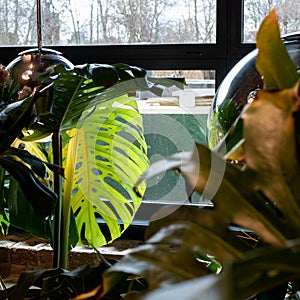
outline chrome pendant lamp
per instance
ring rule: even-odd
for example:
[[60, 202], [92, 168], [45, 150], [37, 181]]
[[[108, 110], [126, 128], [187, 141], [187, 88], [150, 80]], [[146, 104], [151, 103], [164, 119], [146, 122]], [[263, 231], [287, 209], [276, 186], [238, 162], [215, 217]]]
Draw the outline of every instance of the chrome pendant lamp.
[[[37, 18], [37, 41], [38, 47], [20, 52], [16, 58], [8, 64], [6, 68], [17, 82], [20, 88], [19, 95], [21, 99], [26, 97], [37, 87], [41, 85], [39, 78], [41, 74], [47, 73], [51, 74], [54, 67], [60, 64], [64, 65], [66, 69], [72, 69], [74, 66], [70, 61], [61, 55], [61, 53], [52, 49], [43, 48], [42, 43], [42, 32], [41, 9], [41, 0], [36, 0]], [[52, 102], [45, 98], [41, 101], [36, 103], [37, 114], [42, 115], [51, 112], [51, 106]]]

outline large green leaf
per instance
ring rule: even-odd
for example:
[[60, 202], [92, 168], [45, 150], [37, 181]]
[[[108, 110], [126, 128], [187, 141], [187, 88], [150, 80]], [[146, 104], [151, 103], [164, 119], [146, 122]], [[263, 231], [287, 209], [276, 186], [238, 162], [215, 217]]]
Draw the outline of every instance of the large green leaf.
[[10, 226], [21, 229], [29, 233], [34, 236], [46, 239], [50, 238], [49, 237], [49, 229], [47, 223], [44, 218], [40, 217], [34, 210], [31, 204], [26, 197], [18, 185], [14, 178], [10, 178], [9, 188], [7, 192], [7, 201], [9, 212], [10, 222]]
[[[264, 248], [255, 250], [244, 259], [240, 261], [233, 262], [232, 267], [230, 271], [232, 275], [233, 299], [244, 300], [260, 292], [272, 289], [294, 280], [300, 278], [299, 257], [299, 239], [287, 243], [285, 248], [278, 249], [274, 248]], [[277, 298], [266, 298], [261, 297], [260, 299], [279, 299]]]
[[0, 156], [0, 165], [8, 171], [17, 181], [20, 187], [23, 191], [36, 213], [43, 218], [49, 216], [53, 211], [55, 207], [57, 199], [57, 195], [49, 188], [38, 180], [32, 170], [22, 163], [2, 156]]
[[[139, 206], [145, 187], [141, 187], [138, 195], [132, 190], [132, 186], [148, 166], [145, 141], [143, 135], [142, 116], [138, 113], [136, 101], [124, 95], [97, 106], [93, 112], [88, 112], [82, 117], [79, 127], [71, 137], [68, 151], [74, 151], [74, 170], [66, 170], [66, 174], [73, 174], [73, 185], [67, 189], [72, 189], [71, 204], [75, 214], [78, 229], [84, 239], [94, 246], [98, 247], [120, 236], [121, 232], [132, 222], [133, 217]], [[103, 219], [109, 228], [110, 236], [105, 237], [98, 225], [99, 217]], [[75, 151], [69, 147], [76, 147]]]
[[[56, 75], [53, 79], [53, 104], [52, 113], [40, 116], [38, 121], [31, 125], [28, 134], [23, 140], [34, 140], [42, 138], [61, 128], [62, 132], [75, 127], [83, 112], [97, 104], [121, 95], [128, 91], [132, 90], [133, 84], [136, 90], [137, 86], [144, 89], [146, 85], [145, 76], [145, 70], [123, 64], [112, 66], [114, 65], [87, 64], [85, 65], [75, 66], [74, 70], [66, 70], [61, 64], [55, 68]], [[118, 84], [118, 89], [111, 89], [109, 93], [106, 92], [107, 87]], [[121, 82], [126, 82], [126, 84], [120, 85]], [[128, 76], [123, 75], [128, 73]]]

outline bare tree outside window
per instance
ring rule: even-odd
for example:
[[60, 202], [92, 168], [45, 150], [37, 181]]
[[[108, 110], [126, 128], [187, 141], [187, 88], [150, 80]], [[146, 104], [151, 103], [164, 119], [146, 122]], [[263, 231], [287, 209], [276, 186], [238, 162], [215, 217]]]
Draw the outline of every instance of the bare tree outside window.
[[[0, 45], [37, 45], [36, 12], [36, 1], [32, 0], [3, 0], [0, 4], [0, 14], [1, 20], [0, 29]], [[43, 22], [43, 36], [45, 44], [58, 44], [60, 40], [61, 28], [60, 13], [62, 10], [62, 1], [52, 0], [44, 0], [42, 8]]]
[[300, 30], [300, 0], [244, 0], [244, 34], [242, 40], [245, 42], [255, 42], [256, 34], [260, 24], [263, 19], [268, 13], [271, 9], [275, 8], [277, 12], [280, 27], [282, 35], [289, 33], [295, 32]]
[[[153, 44], [198, 43], [216, 43], [216, 0], [180, 0], [176, 1], [166, 0], [42, 0], [43, 40], [44, 45], [116, 44], [148, 43]], [[0, 16], [2, 21], [0, 25], [0, 45], [36, 45], [36, 13], [35, 0], [0, 0]], [[257, 30], [263, 18], [271, 9], [276, 8], [278, 15], [282, 34], [289, 33], [300, 30], [300, 0], [244, 0], [244, 29], [242, 42], [254, 42]]]
[[193, 0], [191, 1], [186, 1], [186, 5], [188, 6], [189, 10], [188, 26], [186, 34], [191, 36], [194, 42], [210, 43], [214, 43], [216, 38], [216, 0], [205, 0], [207, 1], [199, 0]]
[[36, 22], [35, 15], [35, 5], [36, 4], [32, 5], [32, 1], [2, 0], [0, 6], [0, 14], [1, 20], [0, 29], [0, 44], [5, 45], [13, 45], [26, 44], [30, 43], [34, 40], [34, 36], [33, 27]]
[[[115, 24], [119, 24], [121, 32], [120, 38], [125, 37], [124, 41], [118, 40], [122, 43], [163, 43], [163, 39], [162, 39], [172, 26], [174, 14], [168, 15], [165, 13], [174, 7], [174, 1], [166, 0], [115, 0], [115, 13], [114, 18]], [[167, 44], [168, 40], [164, 40]]]
[[[42, 7], [43, 41], [44, 45], [115, 44], [150, 43], [154, 44], [185, 43], [216, 43], [216, 0], [195, 0], [191, 1], [183, 0], [174, 1], [170, 0], [91, 0], [84, 1], [79, 0], [41, 0]], [[0, 15], [2, 19], [0, 26], [0, 45], [35, 45], [37, 40], [36, 33], [36, 13], [35, 0], [1, 0], [0, 5]]]

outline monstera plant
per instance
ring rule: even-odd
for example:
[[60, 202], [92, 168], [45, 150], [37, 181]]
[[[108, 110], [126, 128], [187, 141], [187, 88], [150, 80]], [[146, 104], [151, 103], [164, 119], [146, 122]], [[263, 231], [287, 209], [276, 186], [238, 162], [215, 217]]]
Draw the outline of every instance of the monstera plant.
[[[131, 187], [146, 168], [148, 163], [143, 130], [142, 118], [139, 113], [136, 101], [128, 96], [128, 92], [147, 87], [145, 70], [124, 64], [110, 65], [91, 64], [76, 66], [71, 71], [60, 65], [55, 68], [55, 74], [46, 74], [40, 78], [42, 87], [20, 101], [20, 91], [14, 81], [6, 70], [2, 69], [4, 77], [1, 87], [1, 97], [0, 164], [2, 168], [0, 177], [1, 189], [1, 223], [3, 232], [9, 224], [19, 227], [39, 236], [46, 237], [52, 241], [57, 261], [54, 266], [66, 268], [67, 254], [71, 247], [76, 245], [78, 240], [97, 248], [120, 236], [132, 221], [133, 217], [139, 206], [145, 187], [140, 188], [139, 194], [134, 193]], [[36, 116], [36, 103], [46, 95], [51, 95], [53, 104], [51, 113]], [[55, 151], [61, 151], [61, 165], [50, 163]], [[109, 235], [105, 237], [99, 226], [100, 217], [104, 220], [108, 228]], [[52, 136], [46, 143], [34, 142]], [[54, 224], [60, 219], [59, 228]], [[4, 169], [10, 174], [9, 179]]]

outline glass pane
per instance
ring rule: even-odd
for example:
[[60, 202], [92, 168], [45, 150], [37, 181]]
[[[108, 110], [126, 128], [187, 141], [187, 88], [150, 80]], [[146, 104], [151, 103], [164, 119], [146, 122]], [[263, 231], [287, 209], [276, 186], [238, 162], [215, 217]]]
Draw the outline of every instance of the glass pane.
[[290, 1], [292, 0], [244, 0], [244, 33], [242, 38], [243, 42], [255, 42], [256, 34], [262, 20], [267, 15], [269, 11], [275, 8], [278, 16], [278, 19], [282, 35], [300, 30], [300, 1], [298, 0]]
[[[170, 78], [174, 85], [170, 85], [161, 92], [161, 96], [142, 92], [138, 93], [138, 104], [143, 117], [146, 142], [147, 142], [149, 160], [152, 162], [158, 161], [180, 151], [192, 151], [195, 141], [206, 144], [206, 131], [207, 117], [212, 99], [215, 93], [215, 70], [198, 70], [186, 71], [179, 70], [177, 71], [153, 71], [149, 72], [149, 78], [150, 82], [152, 77], [156, 78], [159, 76], [165, 78]], [[146, 193], [143, 201], [162, 203], [171, 203], [180, 204], [189, 202], [188, 201], [185, 191], [184, 179], [172, 172], [168, 172], [148, 182]], [[189, 102], [181, 102], [184, 94], [192, 95], [193, 103]], [[178, 88], [177, 83], [182, 81], [183, 78], [188, 85], [182, 89]], [[195, 196], [192, 201], [196, 203], [200, 201], [200, 196]], [[158, 82], [154, 84], [157, 89], [161, 88]]]
[[[216, 43], [216, 0], [181, 0], [175, 1], [169, 0], [49, 0], [41, 0], [42, 12], [42, 34], [45, 45], [100, 44], [170, 43]], [[0, 0], [0, 15], [1, 19], [0, 28], [0, 45], [36, 45], [37, 41], [36, 26], [36, 6], [34, 0]]]

